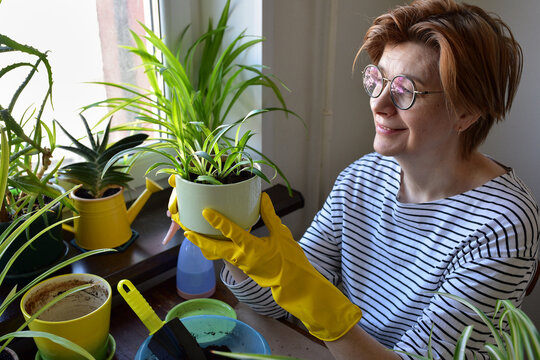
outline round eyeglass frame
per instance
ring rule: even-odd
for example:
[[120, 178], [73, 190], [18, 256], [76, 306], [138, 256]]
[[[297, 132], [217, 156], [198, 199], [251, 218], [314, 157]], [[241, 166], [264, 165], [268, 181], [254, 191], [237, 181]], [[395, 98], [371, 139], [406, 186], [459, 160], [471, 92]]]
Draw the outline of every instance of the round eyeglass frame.
[[[405, 75], [399, 74], [395, 76], [391, 79], [384, 77], [382, 72], [379, 67], [373, 64], [368, 64], [362, 72], [363, 85], [366, 92], [371, 98], [376, 98], [380, 96], [386, 87], [385, 82], [390, 84], [390, 96], [393, 103], [396, 107], [402, 110], [407, 110], [411, 108], [414, 104], [416, 100], [416, 95], [425, 95], [441, 93], [445, 92], [441, 90], [435, 91], [420, 91], [416, 90], [416, 85], [414, 80]], [[409, 105], [405, 107], [400, 106], [397, 102], [394, 94], [391, 90], [392, 90], [392, 85], [396, 78], [404, 78], [409, 81], [412, 85], [413, 89], [412, 94], [412, 99]], [[383, 82], [379, 92], [377, 95], [369, 92], [365, 80], [366, 76], [365, 73], [368, 68], [375, 68], [381, 76]]]

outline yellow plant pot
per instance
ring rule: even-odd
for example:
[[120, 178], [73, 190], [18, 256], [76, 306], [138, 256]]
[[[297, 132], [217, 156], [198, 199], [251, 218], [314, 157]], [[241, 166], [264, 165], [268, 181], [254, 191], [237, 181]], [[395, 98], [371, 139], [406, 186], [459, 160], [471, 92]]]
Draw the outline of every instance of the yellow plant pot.
[[[50, 308], [38, 318], [28, 324], [30, 330], [48, 332], [68, 339], [84, 348], [98, 360], [102, 360], [107, 357], [111, 308], [112, 291], [109, 283], [101, 277], [90, 274], [67, 274], [51, 278], [39, 283], [27, 291], [21, 300], [20, 307], [24, 317], [28, 320], [33, 314], [58, 294], [74, 287], [88, 283], [92, 283], [96, 286], [78, 292], [67, 297]], [[70, 350], [43, 338], [34, 339], [42, 359], [51, 360], [74, 360], [83, 358]]]
[[74, 229], [75, 241], [79, 247], [89, 250], [104, 248], [114, 248], [120, 246], [129, 241], [132, 235], [131, 224], [128, 218], [123, 188], [113, 195], [105, 198], [97, 199], [89, 199], [78, 197], [73, 192], [70, 196], [73, 201], [74, 206], [78, 212], [79, 218], [74, 220]]

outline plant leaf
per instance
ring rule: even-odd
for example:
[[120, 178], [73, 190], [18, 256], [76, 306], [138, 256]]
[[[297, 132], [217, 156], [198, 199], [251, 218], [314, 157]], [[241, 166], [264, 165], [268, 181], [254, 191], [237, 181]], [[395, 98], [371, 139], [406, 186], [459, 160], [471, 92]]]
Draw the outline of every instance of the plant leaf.
[[44, 338], [54, 342], [66, 348], [76, 351], [79, 355], [83, 356], [87, 359], [91, 360], [95, 360], [95, 358], [83, 348], [76, 344], [66, 339], [56, 335], [50, 333], [38, 331], [16, 331], [0, 336], [0, 341], [1, 341], [15, 337], [20, 338]]
[[473, 329], [473, 325], [466, 326], [462, 333], [456, 344], [456, 347], [454, 353], [453, 359], [456, 360], [462, 360], [466, 359], [466, 346], [469, 339], [472, 333]]
[[254, 354], [252, 353], [236, 353], [219, 351], [215, 350], [211, 350], [212, 353], [218, 355], [234, 359], [248, 360], [252, 359], [265, 360], [301, 360], [301, 359], [293, 357], [277, 355]]

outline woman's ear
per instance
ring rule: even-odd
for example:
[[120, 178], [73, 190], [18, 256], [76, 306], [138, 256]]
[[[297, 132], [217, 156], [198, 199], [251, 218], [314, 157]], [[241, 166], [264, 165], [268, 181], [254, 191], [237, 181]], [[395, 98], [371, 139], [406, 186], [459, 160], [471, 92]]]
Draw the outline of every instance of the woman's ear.
[[477, 121], [480, 119], [481, 115], [478, 113], [472, 113], [467, 111], [463, 111], [457, 114], [459, 114], [459, 115], [455, 124], [455, 128], [458, 133], [461, 132], [465, 131], [467, 129]]

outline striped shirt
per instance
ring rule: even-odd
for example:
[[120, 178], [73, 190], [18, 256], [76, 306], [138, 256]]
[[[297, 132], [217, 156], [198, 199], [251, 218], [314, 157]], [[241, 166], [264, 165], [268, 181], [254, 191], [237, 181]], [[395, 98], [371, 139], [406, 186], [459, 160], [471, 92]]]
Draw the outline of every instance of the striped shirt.
[[[526, 289], [536, 269], [539, 233], [539, 217], [538, 206], [531, 193], [511, 169], [506, 173], [477, 188], [448, 198], [426, 203], [400, 203], [397, 197], [400, 186], [400, 166], [394, 159], [373, 153], [361, 158], [346, 168], [339, 176], [323, 207], [316, 216], [300, 242], [311, 263], [334, 284], [340, 285], [347, 296], [363, 310], [363, 316], [359, 324], [370, 334], [387, 347], [426, 356], [431, 331], [431, 344], [435, 358], [451, 358], [457, 341], [464, 327], [473, 323], [474, 331], [469, 341], [467, 358], [488, 358], [482, 346], [490, 336], [489, 328], [465, 306], [432, 292], [446, 292], [463, 297], [488, 314], [492, 314], [497, 299], [508, 299], [520, 307]], [[237, 285], [225, 269], [221, 278], [240, 300], [262, 314], [277, 317], [287, 315], [273, 300], [269, 289], [263, 289], [249, 279]]]

